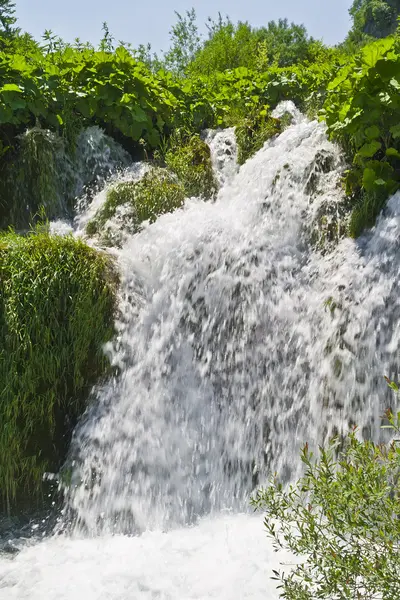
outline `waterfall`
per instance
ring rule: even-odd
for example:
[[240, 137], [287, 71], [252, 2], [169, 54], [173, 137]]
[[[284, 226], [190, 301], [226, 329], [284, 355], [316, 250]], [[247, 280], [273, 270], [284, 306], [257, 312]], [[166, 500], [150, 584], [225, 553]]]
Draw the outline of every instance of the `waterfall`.
[[[165, 216], [128, 241], [118, 253], [121, 269], [121, 299], [117, 341], [108, 352], [122, 373], [98, 390], [96, 400], [77, 430], [72, 445], [73, 477], [68, 500], [68, 513], [81, 531], [91, 534], [140, 532], [149, 529], [164, 529], [195, 522], [199, 517], [225, 510], [246, 511], [251, 491], [273, 471], [279, 471], [287, 480], [298, 475], [298, 451], [304, 441], [322, 442], [354, 421], [368, 429], [377, 428], [386, 397], [383, 377], [395, 364], [397, 345], [390, 329], [382, 327], [392, 314], [384, 306], [396, 286], [394, 264], [384, 275], [381, 268], [386, 249], [375, 239], [388, 224], [387, 219], [378, 225], [375, 235], [358, 242], [344, 240], [333, 254], [323, 255], [311, 245], [311, 233], [320, 208], [327, 202], [340, 204], [342, 197], [339, 181], [343, 164], [338, 149], [327, 140], [323, 123], [310, 122], [294, 111], [295, 123], [281, 135], [270, 142], [235, 175], [233, 167], [221, 159], [231, 132], [211, 137], [214, 164], [219, 165], [220, 180], [227, 179], [215, 204], [193, 199], [181, 210]], [[321, 155], [329, 168], [320, 169]]]
[[190, 198], [181, 210], [162, 216], [115, 250], [121, 277], [116, 338], [106, 349], [117, 372], [111, 380], [94, 390], [91, 405], [75, 432], [66, 469], [71, 476], [64, 513], [68, 532], [22, 552], [12, 564], [0, 560], [0, 598], [120, 600], [125, 597], [174, 599], [227, 598], [277, 598], [277, 593], [267, 577], [283, 555], [274, 558], [262, 530], [262, 518], [247, 515], [250, 493], [275, 470], [288, 482], [299, 474], [298, 452], [304, 441], [316, 446], [357, 422], [361, 435], [378, 438], [382, 413], [395, 403], [382, 376], [396, 377], [400, 342], [399, 265], [400, 193], [392, 197], [374, 229], [357, 240], [342, 239], [332, 252], [321, 246], [321, 215], [329, 207], [333, 229], [339, 225], [343, 195], [340, 180], [344, 165], [339, 149], [327, 139], [324, 124], [308, 120], [286, 104], [293, 114], [293, 123], [238, 170], [233, 130], [206, 133], [221, 188], [215, 203]]

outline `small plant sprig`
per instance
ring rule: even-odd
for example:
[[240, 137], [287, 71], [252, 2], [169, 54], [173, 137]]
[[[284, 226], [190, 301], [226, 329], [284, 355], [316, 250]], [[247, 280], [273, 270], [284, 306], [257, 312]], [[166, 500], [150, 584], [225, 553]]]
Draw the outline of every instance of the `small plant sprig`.
[[[398, 574], [400, 567], [400, 450], [397, 438], [386, 444], [376, 444], [370, 440], [359, 440], [356, 426], [344, 440], [335, 439], [327, 447], [319, 447], [319, 454], [315, 457], [307, 444], [302, 448], [301, 459], [305, 467], [304, 475], [294, 484], [286, 488], [275, 474], [268, 487], [259, 490], [252, 500], [252, 506], [265, 512], [265, 527], [277, 550], [282, 549], [291, 551], [299, 560], [284, 571], [273, 571], [273, 579], [278, 581], [281, 597], [287, 600], [335, 599], [340, 600], [397, 600], [400, 596], [400, 581]], [[392, 430], [394, 434], [400, 434], [400, 414], [387, 410], [384, 416], [388, 423], [384, 428]], [[385, 377], [389, 387], [398, 393], [398, 385]]]

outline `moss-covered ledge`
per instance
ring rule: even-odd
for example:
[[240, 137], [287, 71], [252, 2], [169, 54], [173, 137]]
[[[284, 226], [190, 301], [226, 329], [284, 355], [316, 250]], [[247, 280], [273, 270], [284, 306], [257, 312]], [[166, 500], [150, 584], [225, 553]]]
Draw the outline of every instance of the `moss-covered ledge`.
[[32, 507], [41, 503], [43, 473], [57, 470], [64, 459], [74, 425], [85, 408], [90, 387], [109, 368], [101, 347], [112, 336], [116, 281], [108, 258], [74, 238], [54, 236], [44, 233], [32, 233], [27, 236], [9, 233], [0, 235], [0, 498], [3, 503], [3, 509], [9, 512], [16, 506]]

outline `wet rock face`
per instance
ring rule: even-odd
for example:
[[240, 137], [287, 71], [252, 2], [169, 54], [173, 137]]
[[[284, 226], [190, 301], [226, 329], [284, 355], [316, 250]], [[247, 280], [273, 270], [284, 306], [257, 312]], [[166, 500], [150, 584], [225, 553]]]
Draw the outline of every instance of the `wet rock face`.
[[311, 195], [316, 193], [318, 188], [318, 184], [321, 178], [321, 174], [326, 174], [330, 172], [335, 168], [337, 159], [333, 153], [328, 150], [322, 149], [317, 152], [317, 153], [313, 162], [310, 166], [306, 175], [307, 179], [305, 190], [307, 194]]
[[344, 165], [338, 163], [338, 156], [332, 150], [321, 148], [317, 153], [306, 171], [306, 180], [304, 191], [312, 204], [315, 199], [323, 197], [317, 204], [312, 223], [308, 233], [308, 238], [314, 246], [324, 253], [332, 250], [343, 237], [347, 234], [349, 221], [352, 208], [350, 200], [346, 196], [342, 189], [342, 172]]

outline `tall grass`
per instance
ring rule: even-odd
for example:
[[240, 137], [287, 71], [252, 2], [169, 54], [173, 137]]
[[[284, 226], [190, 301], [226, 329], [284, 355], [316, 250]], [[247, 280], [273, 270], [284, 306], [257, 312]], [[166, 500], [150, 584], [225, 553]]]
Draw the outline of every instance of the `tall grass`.
[[219, 187], [214, 175], [211, 158], [210, 148], [198, 135], [194, 135], [186, 139], [176, 131], [171, 137], [169, 143], [169, 148], [165, 156], [165, 163], [176, 175], [183, 186], [187, 197], [195, 196], [210, 199], [214, 197]]
[[90, 387], [97, 377], [108, 367], [101, 347], [113, 334], [114, 284], [109, 263], [105, 257], [72, 237], [51, 236], [47, 233], [33, 232], [25, 237], [12, 233], [0, 234], [0, 494], [8, 511], [25, 496], [40, 500], [43, 472], [58, 468], [64, 456], [72, 429], [83, 410]]

